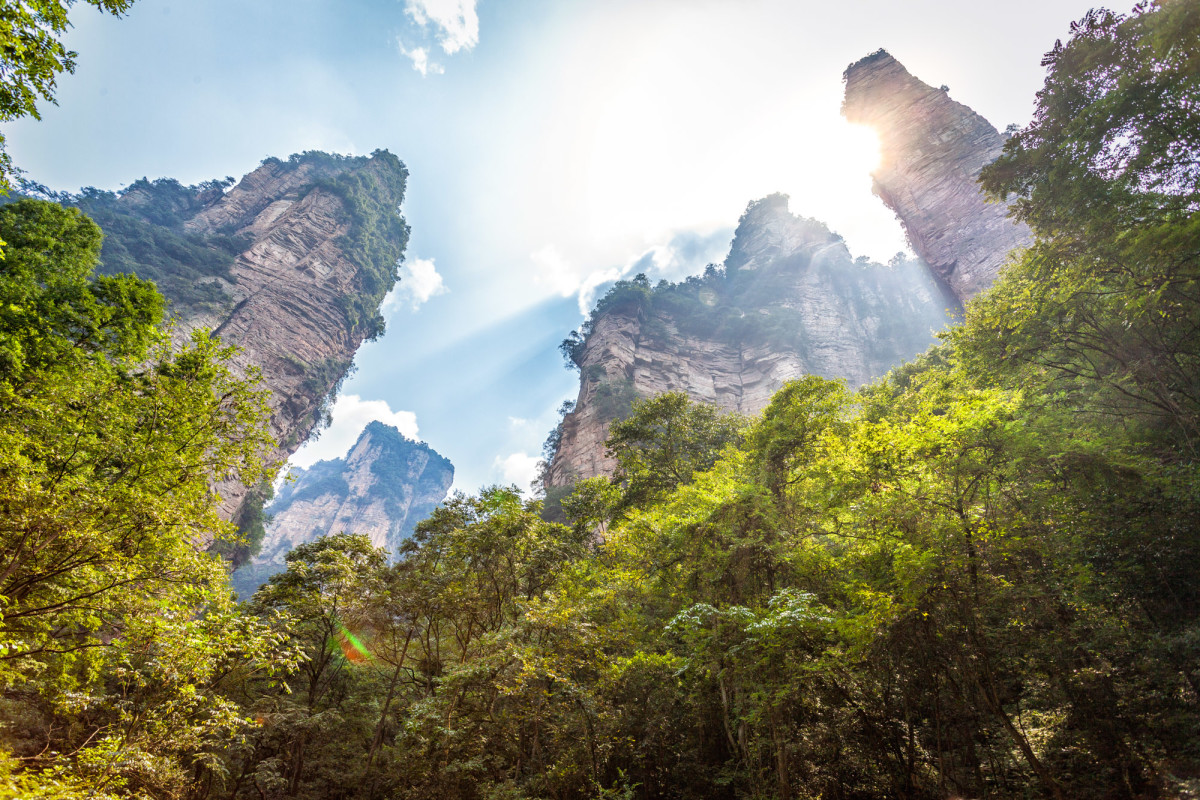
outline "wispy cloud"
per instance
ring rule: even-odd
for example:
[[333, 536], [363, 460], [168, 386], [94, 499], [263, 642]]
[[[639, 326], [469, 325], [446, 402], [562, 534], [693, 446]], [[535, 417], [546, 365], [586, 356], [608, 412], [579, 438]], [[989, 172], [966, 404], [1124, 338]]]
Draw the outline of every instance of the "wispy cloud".
[[566, 298], [582, 292], [588, 287], [605, 280], [617, 280], [620, 276], [620, 271], [615, 268], [598, 270], [568, 259], [551, 243], [530, 254], [534, 269], [533, 279], [536, 284], [544, 286]]
[[413, 258], [407, 261], [400, 269], [400, 279], [396, 286], [383, 302], [383, 309], [385, 313], [402, 304], [406, 304], [414, 311], [434, 296], [448, 293], [450, 289], [445, 285], [442, 275], [437, 272], [434, 259]]
[[424, 77], [445, 73], [444, 65], [435, 60], [433, 49], [438, 46], [445, 56], [472, 50], [479, 42], [479, 21], [476, 9], [476, 0], [405, 0], [405, 14], [410, 18], [412, 25], [406, 34], [398, 37], [396, 42], [401, 54], [412, 62], [413, 69]]
[[401, 54], [411, 60], [414, 69], [423, 76], [431, 74], [444, 74], [444, 66], [429, 60], [429, 51], [424, 47], [407, 48], [402, 40], [398, 40], [398, 44]]
[[682, 231], [672, 234], [665, 242], [653, 245], [627, 260], [624, 264], [597, 268], [584, 265], [568, 259], [553, 245], [547, 245], [529, 255], [534, 267], [534, 281], [566, 297], [577, 295], [580, 311], [584, 315], [588, 314], [601, 290], [611, 283], [641, 272], [654, 279], [678, 280], [689, 275], [702, 273], [707, 264], [722, 262], [728, 250], [733, 233], [732, 228], [723, 228], [705, 235], [692, 231]]
[[414, 22], [423, 29], [430, 28], [445, 54], [452, 55], [462, 50], [470, 51], [479, 42], [479, 21], [476, 9], [476, 0], [406, 0], [405, 11]]

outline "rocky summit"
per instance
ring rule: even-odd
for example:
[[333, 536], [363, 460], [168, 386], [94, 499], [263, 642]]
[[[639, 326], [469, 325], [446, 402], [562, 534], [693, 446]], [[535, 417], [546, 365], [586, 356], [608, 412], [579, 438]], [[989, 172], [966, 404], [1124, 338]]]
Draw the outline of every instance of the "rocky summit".
[[246, 597], [271, 575], [286, 568], [285, 557], [293, 548], [332, 533], [349, 532], [367, 535], [374, 546], [386, 548], [394, 555], [418, 522], [427, 517], [446, 496], [454, 480], [453, 464], [424, 443], [410, 440], [393, 427], [377, 421], [369, 423], [344, 458], [318, 462], [307, 469], [293, 468], [274, 502], [267, 508], [268, 518], [260, 553], [253, 562], [234, 573], [235, 587]]
[[982, 168], [999, 157], [1005, 139], [988, 121], [968, 107], [951, 99], [947, 90], [929, 86], [912, 75], [888, 53], [882, 49], [850, 65], [845, 72], [844, 116], [851, 122], [869, 126], [878, 133], [881, 145], [881, 165], [872, 173], [875, 192], [902, 222], [913, 248], [961, 303], [991, 286], [1011, 250], [1028, 245], [1033, 238], [1027, 226], [1009, 219], [1006, 205], [987, 202], [977, 182]]
[[844, 379], [853, 386], [859, 386], [927, 348], [948, 319], [947, 308], [952, 303], [922, 262], [898, 257], [889, 266], [853, 258], [841, 238], [817, 220], [792, 215], [785, 195], [773, 195], [750, 204], [739, 223], [723, 268], [678, 284], [638, 290], [635, 282], [618, 285], [593, 316], [575, 358], [582, 377], [575, 409], [564, 417], [547, 475], [548, 486], [567, 486], [582, 478], [611, 474], [614, 464], [603, 448], [610, 423], [627, 411], [632, 399], [683, 390], [693, 399], [747, 415], [761, 411], [784, 382], [808, 374]]

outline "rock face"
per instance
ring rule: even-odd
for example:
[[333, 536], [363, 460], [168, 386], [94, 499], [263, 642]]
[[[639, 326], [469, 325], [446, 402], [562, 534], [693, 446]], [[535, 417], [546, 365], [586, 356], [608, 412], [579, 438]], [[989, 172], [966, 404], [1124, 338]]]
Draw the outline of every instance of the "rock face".
[[[545, 480], [549, 488], [567, 486], [581, 478], [611, 474], [614, 464], [603, 451], [609, 425], [635, 398], [678, 389], [697, 400], [746, 414], [758, 413], [784, 381], [807, 374], [844, 379], [852, 386], [860, 385], [926, 348], [947, 316], [993, 283], [1009, 252], [1032, 242], [1029, 228], [1009, 219], [1004, 204], [987, 203], [977, 183], [980, 171], [1001, 153], [1004, 138], [980, 115], [912, 76], [882, 49], [848, 67], [843, 112], [849, 121], [874, 127], [881, 139], [881, 165], [873, 174], [875, 193], [896, 213], [921, 261], [882, 265], [852, 262], [842, 242], [818, 222], [791, 216], [779, 195], [752, 204], [739, 225], [722, 280], [695, 279], [697, 298], [727, 311], [726, 319], [697, 321], [695, 311], [646, 286], [647, 302], [615, 302], [596, 310], [572, 358], [581, 368], [581, 387], [574, 411], [563, 417]], [[753, 324], [728, 324], [733, 313]]]
[[293, 469], [290, 480], [266, 511], [270, 515], [260, 553], [252, 564], [233, 573], [235, 585], [241, 595], [252, 593], [267, 577], [285, 568], [285, 555], [297, 546], [333, 533], [348, 532], [368, 535], [374, 546], [388, 548], [393, 554], [414, 529], [444, 499], [453, 482], [454, 470], [451, 462], [425, 444], [406, 439], [397, 429], [379, 422], [370, 423], [344, 458], [318, 462], [308, 469]]
[[1030, 229], [1007, 218], [1004, 204], [986, 202], [976, 181], [982, 168], [999, 157], [1004, 139], [989, 122], [969, 108], [951, 99], [945, 90], [933, 88], [914, 77], [889, 54], [881, 49], [846, 68], [843, 113], [849, 121], [874, 127], [881, 140], [881, 164], [873, 174], [875, 193], [897, 214], [914, 249], [962, 304], [991, 285], [1010, 251], [1031, 242]]
[[[947, 321], [948, 300], [923, 263], [901, 259], [888, 266], [852, 259], [841, 239], [818, 221], [791, 215], [786, 196], [774, 195], [751, 204], [741, 219], [722, 274], [718, 270], [667, 289], [616, 287], [608, 305], [596, 316], [576, 359], [581, 371], [581, 385], [574, 411], [564, 417], [547, 476], [548, 487], [565, 487], [582, 478], [611, 474], [614, 464], [603, 448], [610, 422], [623, 413], [634, 398], [684, 390], [692, 399], [748, 415], [761, 411], [784, 382], [809, 374], [845, 379], [851, 386], [859, 386], [927, 348]], [[632, 299], [619, 302], [621, 290]]]
[[[176, 339], [185, 340], [194, 329], [208, 327], [225, 342], [238, 346], [237, 366], [243, 371], [257, 367], [270, 394], [270, 431], [278, 445], [275, 457], [282, 462], [299, 447], [322, 417], [328, 398], [350, 367], [359, 345], [377, 332], [378, 302], [396, 280], [395, 260], [404, 252], [408, 230], [399, 214], [407, 173], [402, 162], [382, 150], [370, 157], [347, 158], [312, 152], [283, 161], [270, 158], [226, 192], [216, 183], [184, 188], [173, 181], [139, 182], [97, 210], [106, 233], [105, 262], [131, 252], [122, 265], [158, 279], [176, 317]], [[154, 267], [169, 260], [159, 249], [137, 249], [139, 241], [162, 236], [191, 249], [185, 261]], [[222, 251], [233, 262], [193, 280], [176, 281], [179, 271]], [[244, 486], [221, 484], [224, 514], [235, 518], [246, 494]], [[386, 241], [371, 252], [354, 245], [367, 233]], [[197, 286], [206, 290], [204, 302], [197, 301]], [[84, 196], [83, 209], [95, 214]]]

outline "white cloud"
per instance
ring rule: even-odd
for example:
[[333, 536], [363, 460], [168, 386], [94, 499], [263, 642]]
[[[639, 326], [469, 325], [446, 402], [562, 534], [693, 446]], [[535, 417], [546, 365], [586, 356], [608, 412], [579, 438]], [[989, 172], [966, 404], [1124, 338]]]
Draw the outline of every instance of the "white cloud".
[[535, 268], [534, 279], [535, 284], [544, 286], [566, 298], [578, 293], [581, 313], [585, 315], [589, 312], [597, 287], [605, 283], [617, 280], [624, 274], [622, 268], [612, 267], [597, 270], [579, 266], [563, 257], [554, 245], [547, 245], [529, 255]]
[[496, 456], [493, 465], [493, 470], [500, 475], [502, 483], [506, 485], [514, 484], [526, 491], [537, 477], [539, 458], [522, 452], [517, 452], [504, 457]]
[[400, 280], [393, 290], [385, 299], [382, 309], [387, 313], [403, 301], [414, 311], [434, 296], [448, 293], [449, 289], [445, 285], [443, 278], [437, 271], [434, 259], [413, 258], [405, 263], [400, 270]]
[[569, 297], [579, 289], [582, 277], [579, 273], [578, 268], [566, 260], [554, 245], [548, 244], [529, 255], [536, 270], [534, 277], [535, 283], [545, 286], [565, 297]]
[[646, 273], [653, 283], [659, 279], [679, 280], [689, 275], [702, 273], [706, 264], [722, 261], [732, 238], [732, 228], [719, 228], [706, 234], [687, 230], [671, 233], [665, 242], [651, 245], [627, 260], [623, 265], [600, 268], [582, 266], [568, 259], [553, 245], [547, 245], [529, 255], [534, 267], [534, 282], [566, 297], [577, 295], [581, 315], [589, 314], [598, 294], [606, 285], [638, 273]]
[[405, 436], [411, 439], [418, 439], [418, 428], [416, 415], [409, 411], [393, 411], [385, 400], [364, 400], [358, 395], [351, 394], [338, 397], [332, 410], [332, 425], [320, 433], [319, 439], [308, 441], [289, 461], [294, 466], [308, 467], [317, 461], [344, 457], [356, 441], [368, 423], [377, 420], [395, 427]]
[[429, 74], [444, 74], [444, 69], [440, 64], [430, 61], [428, 50], [424, 47], [409, 48], [399, 39], [397, 43], [401, 53], [412, 61], [414, 70], [418, 71], [423, 77]]
[[470, 50], [479, 42], [479, 21], [476, 9], [476, 0], [406, 0], [406, 12], [416, 24], [423, 28], [432, 27], [440, 45], [446, 55], [451, 55], [461, 50]]
[[611, 268], [595, 271], [586, 276], [579, 287], [578, 301], [580, 313], [586, 316], [590, 314], [600, 287], [606, 284], [617, 281], [628, 273], [628, 265], [624, 268]]

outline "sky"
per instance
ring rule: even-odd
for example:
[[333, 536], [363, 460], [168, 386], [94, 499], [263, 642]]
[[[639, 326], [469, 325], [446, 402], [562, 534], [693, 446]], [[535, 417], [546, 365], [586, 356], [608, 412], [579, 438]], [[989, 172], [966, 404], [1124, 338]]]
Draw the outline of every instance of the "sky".
[[384, 302], [388, 333], [362, 348], [333, 410], [334, 425], [292, 458], [299, 466], [344, 454], [367, 422], [377, 418], [427, 442], [456, 465], [456, 488], [469, 492], [494, 482], [527, 486], [560, 404], [577, 393], [577, 375], [565, 368], [557, 347], [608, 284], [638, 272], [673, 281], [723, 260], [739, 216], [749, 202], [779, 190], [790, 195], [792, 212], [821, 219], [844, 236], [852, 253], [883, 261], [907, 247], [900, 225], [871, 192], [870, 170], [879, 157], [875, 134], [841, 119], [842, 71], [853, 61], [883, 46], [916, 76], [970, 106], [999, 128], [1029, 122], [1045, 74], [1039, 59], [1092, 4], [1082, 0], [1010, 0], [1004, 4], [917, 0], [844, 0], [840, 3], [759, 0], [138, 0], [120, 20], [78, 4], [66, 44], [78, 53], [76, 72], [59, 78], [57, 105], [5, 128], [11, 156], [30, 177], [57, 190], [118, 189], [141, 177], [173, 177], [185, 183], [246, 174], [265, 158], [314, 149], [362, 155], [383, 147], [401, 157], [411, 174], [403, 212], [413, 230], [400, 285]]

